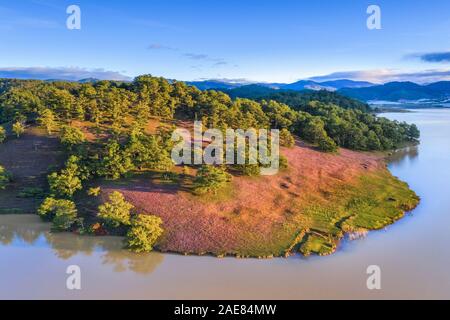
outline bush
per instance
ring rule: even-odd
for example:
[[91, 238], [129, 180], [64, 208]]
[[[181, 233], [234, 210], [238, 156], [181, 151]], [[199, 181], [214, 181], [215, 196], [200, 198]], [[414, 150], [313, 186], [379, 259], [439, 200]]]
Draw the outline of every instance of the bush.
[[99, 196], [101, 192], [101, 188], [99, 187], [90, 187], [87, 193], [90, 196], [98, 197]]
[[39, 208], [38, 213], [41, 217], [49, 221], [53, 221], [53, 228], [57, 230], [62, 231], [70, 230], [74, 225], [76, 223], [81, 221], [77, 216], [77, 210], [74, 202], [69, 200], [57, 199], [50, 197], [46, 198]]
[[105, 177], [109, 179], [116, 180], [120, 178], [134, 168], [132, 161], [128, 153], [124, 151], [118, 141], [112, 140], [106, 147], [106, 151], [102, 159], [98, 170], [98, 174]]
[[338, 146], [336, 144], [331, 138], [327, 137], [324, 137], [318, 141], [318, 146], [321, 151], [333, 153], [337, 151], [338, 150]]
[[196, 177], [194, 181], [194, 188], [195, 192], [199, 194], [203, 194], [209, 192], [216, 193], [218, 189], [219, 189], [225, 185], [230, 181], [231, 177], [225, 170], [219, 167], [208, 165], [203, 165], [198, 171]]
[[253, 177], [259, 176], [261, 173], [261, 169], [259, 165], [257, 164], [246, 164], [244, 165], [238, 165], [237, 167], [238, 169], [243, 175]]
[[280, 137], [279, 135], [280, 141], [280, 145], [284, 147], [292, 148], [295, 144], [295, 140], [292, 134], [286, 129], [282, 129], [280, 132]]
[[5, 170], [3, 166], [0, 166], [0, 190], [4, 190], [11, 181], [12, 179], [12, 174]]
[[56, 118], [53, 112], [49, 109], [45, 109], [39, 112], [39, 116], [37, 119], [38, 124], [46, 130], [49, 135], [57, 128]]
[[109, 201], [99, 206], [98, 210], [99, 210], [98, 216], [105, 221], [107, 225], [111, 226], [116, 228], [122, 225], [130, 225], [130, 221], [131, 217], [130, 211], [134, 206], [130, 203], [126, 201], [124, 197], [120, 192], [114, 191], [109, 196]]
[[82, 185], [80, 176], [80, 172], [78, 164], [78, 158], [75, 156], [71, 156], [67, 162], [65, 167], [59, 174], [55, 172], [48, 176], [48, 181], [50, 186], [50, 190], [55, 194], [62, 197], [67, 197], [71, 198], [75, 192], [82, 189]]
[[61, 143], [65, 145], [66, 147], [71, 148], [74, 146], [79, 145], [85, 142], [86, 139], [84, 133], [78, 128], [73, 127], [69, 126], [64, 126], [61, 131]]
[[18, 121], [14, 123], [12, 127], [12, 130], [18, 139], [25, 131], [25, 127], [22, 122]]
[[6, 139], [7, 135], [6, 137], [6, 131], [3, 126], [0, 126], [0, 143], [3, 143]]
[[162, 221], [159, 217], [148, 215], [135, 215], [131, 221], [131, 227], [127, 234], [127, 245], [130, 250], [137, 252], [148, 252], [152, 251], [154, 245], [158, 239], [163, 233], [163, 230], [161, 226]]
[[128, 143], [125, 150], [126, 154], [132, 159], [133, 165], [140, 169], [146, 169], [164, 171], [170, 170], [174, 165], [170, 154], [165, 146], [165, 142], [162, 136], [151, 136], [140, 133], [137, 134], [131, 133]]
[[279, 160], [279, 169], [282, 170], [287, 169], [288, 167], [288, 161], [286, 157], [282, 155], [280, 155]]

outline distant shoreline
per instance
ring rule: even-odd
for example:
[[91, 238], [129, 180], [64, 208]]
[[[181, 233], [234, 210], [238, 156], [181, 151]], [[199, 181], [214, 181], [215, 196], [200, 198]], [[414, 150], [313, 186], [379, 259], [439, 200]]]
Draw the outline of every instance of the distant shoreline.
[[450, 106], [436, 105], [429, 106], [427, 105], [420, 105], [402, 104], [401, 104], [393, 106], [391, 105], [369, 105], [373, 110], [375, 114], [388, 113], [409, 113], [414, 111], [412, 110], [431, 109], [450, 109]]

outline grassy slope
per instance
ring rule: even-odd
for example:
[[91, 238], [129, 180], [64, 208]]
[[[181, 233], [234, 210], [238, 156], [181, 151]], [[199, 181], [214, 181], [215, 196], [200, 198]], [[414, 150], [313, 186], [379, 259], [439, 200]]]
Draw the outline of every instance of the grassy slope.
[[336, 185], [335, 189], [327, 198], [312, 196], [310, 200], [311, 204], [305, 206], [303, 212], [310, 218], [309, 231], [299, 244], [299, 251], [306, 255], [313, 253], [323, 255], [333, 253], [345, 233], [362, 232], [381, 229], [393, 223], [403, 217], [405, 213], [412, 210], [417, 206], [419, 199], [415, 193], [403, 182], [392, 176], [387, 170], [380, 169], [374, 172], [362, 175], [354, 184], [346, 184]]
[[333, 252], [346, 233], [380, 229], [395, 222], [418, 204], [419, 199], [407, 185], [391, 175], [379, 157], [342, 149], [339, 155], [322, 154], [298, 141], [296, 148], [283, 150], [289, 161], [290, 169], [273, 177], [234, 177], [230, 186], [216, 195], [193, 196], [190, 187], [194, 172], [189, 176], [182, 175], [178, 169], [178, 177], [173, 181], [164, 181], [158, 173], [137, 174], [125, 181], [109, 182], [103, 185], [104, 195], [114, 190], [120, 190], [136, 207], [136, 211], [145, 214], [155, 214], [163, 219], [166, 233], [159, 245], [160, 250], [190, 254], [232, 255], [242, 257], [259, 257], [282, 256], [298, 251], [304, 254], [329, 254]]

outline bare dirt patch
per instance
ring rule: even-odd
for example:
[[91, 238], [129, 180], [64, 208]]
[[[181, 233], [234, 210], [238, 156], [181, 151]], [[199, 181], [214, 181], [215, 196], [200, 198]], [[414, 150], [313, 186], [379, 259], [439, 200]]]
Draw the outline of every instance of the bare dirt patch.
[[13, 182], [4, 190], [0, 190], [0, 213], [35, 213], [36, 207], [42, 200], [31, 197], [20, 197], [19, 194], [28, 188], [40, 188], [44, 190], [47, 188], [47, 174], [61, 165], [63, 159], [63, 155], [59, 150], [60, 145], [57, 138], [47, 136], [44, 131], [36, 128], [30, 128], [19, 138], [15, 138], [11, 137], [0, 146], [0, 165], [13, 174]]

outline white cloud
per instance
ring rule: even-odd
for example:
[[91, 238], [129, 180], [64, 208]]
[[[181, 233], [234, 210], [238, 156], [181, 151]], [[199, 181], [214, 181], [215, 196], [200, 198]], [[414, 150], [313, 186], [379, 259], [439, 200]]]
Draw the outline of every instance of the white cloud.
[[41, 80], [47, 80], [52, 79], [74, 81], [89, 78], [93, 78], [101, 80], [106, 80], [129, 81], [131, 78], [118, 72], [101, 69], [88, 69], [76, 67], [59, 67], [55, 68], [49, 67], [0, 67], [0, 78], [34, 79]]

